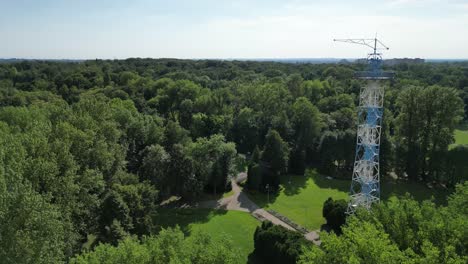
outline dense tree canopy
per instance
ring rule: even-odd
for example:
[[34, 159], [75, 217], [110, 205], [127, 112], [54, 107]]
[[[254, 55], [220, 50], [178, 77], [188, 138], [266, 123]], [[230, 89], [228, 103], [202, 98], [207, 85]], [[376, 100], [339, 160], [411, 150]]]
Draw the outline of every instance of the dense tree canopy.
[[144, 237], [141, 242], [137, 239], [133, 237], [129, 237], [119, 242], [117, 248], [107, 244], [102, 244], [98, 246], [91, 252], [85, 253], [70, 260], [71, 264], [113, 263], [144, 264], [161, 263], [202, 264], [206, 263], [221, 264], [228, 263], [232, 264], [239, 263], [239, 254], [231, 241], [227, 238], [216, 240], [206, 234], [198, 232], [186, 238], [183, 233], [178, 229], [167, 229], [162, 231], [156, 236]]
[[449, 146], [453, 141], [453, 132], [456, 125], [462, 119], [463, 111], [463, 102], [454, 88], [445, 88], [438, 86], [432, 86], [424, 89], [421, 87], [410, 87], [402, 91], [398, 97], [396, 104], [399, 114], [396, 119], [396, 138], [399, 143], [398, 152], [404, 171], [412, 178], [422, 177], [423, 179], [444, 180], [445, 169], [442, 163], [437, 161], [446, 155]]
[[[99, 60], [72, 62], [34, 61], [0, 62], [0, 223], [0, 258], [6, 263], [61, 263], [82, 252], [84, 243], [93, 242], [91, 248], [102, 242], [110, 244], [101, 246], [103, 252], [123, 239], [131, 247], [141, 247], [141, 243], [131, 237], [156, 236], [159, 229], [153, 222], [161, 202], [172, 196], [178, 196], [183, 200], [198, 199], [204, 192], [219, 193], [229, 190], [235, 161], [241, 153], [249, 159], [247, 188], [264, 191], [267, 183], [271, 190], [278, 189], [279, 175], [289, 173], [302, 175], [306, 166], [316, 166], [322, 174], [350, 179], [353, 166], [358, 95], [363, 83], [352, 78], [353, 71], [364, 69], [362, 64], [294, 64], [271, 62], [161, 59], [129, 59], [125, 60]], [[392, 171], [399, 177], [438, 183], [450, 188], [468, 179], [466, 146], [448, 147], [454, 142], [453, 131], [461, 119], [468, 117], [468, 78], [467, 63], [447, 63], [400, 64], [385, 67], [396, 72], [397, 78], [385, 84], [386, 96], [381, 153], [383, 178]], [[420, 240], [414, 254], [437, 250], [439, 258], [460, 254], [458, 241], [455, 248], [442, 248], [431, 239], [432, 234], [427, 238], [433, 245]], [[374, 249], [388, 244], [383, 236]], [[363, 232], [373, 232], [374, 227], [363, 226]], [[354, 231], [345, 229], [343, 236], [354, 235]], [[213, 255], [222, 254], [224, 249], [213, 249]]]

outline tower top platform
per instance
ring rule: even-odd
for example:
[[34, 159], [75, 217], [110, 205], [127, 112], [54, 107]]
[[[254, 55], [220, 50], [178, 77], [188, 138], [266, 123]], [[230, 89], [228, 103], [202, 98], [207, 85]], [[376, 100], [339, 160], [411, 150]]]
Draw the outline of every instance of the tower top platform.
[[393, 73], [395, 72], [383, 71], [382, 68], [382, 59], [381, 54], [377, 53], [378, 54], [369, 54], [367, 60], [368, 65], [367, 70], [368, 71], [362, 71], [356, 72], [354, 76], [359, 79], [376, 80], [382, 80], [393, 79], [395, 74]]
[[395, 73], [393, 72], [377, 71], [361, 71], [359, 72], [355, 72], [354, 77], [358, 79], [375, 80], [384, 80], [393, 79], [395, 75]]

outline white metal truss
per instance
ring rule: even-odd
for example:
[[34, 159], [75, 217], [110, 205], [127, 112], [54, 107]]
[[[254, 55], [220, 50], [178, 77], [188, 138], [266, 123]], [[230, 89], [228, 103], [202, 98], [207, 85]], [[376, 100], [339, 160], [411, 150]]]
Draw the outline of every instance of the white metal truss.
[[357, 207], [363, 207], [370, 210], [372, 204], [378, 202], [380, 198], [380, 176], [379, 157], [381, 128], [383, 109], [384, 90], [378, 79], [370, 79], [365, 87], [361, 90], [359, 106], [356, 151], [350, 194], [350, 202], [348, 208], [348, 214], [354, 213]]
[[383, 111], [384, 89], [381, 84], [381, 80], [386, 80], [394, 78], [394, 73], [382, 71], [382, 54], [376, 51], [382, 49], [388, 50], [388, 47], [375, 37], [372, 39], [333, 39], [336, 41], [362, 45], [373, 49], [373, 53], [368, 54], [367, 58], [368, 66], [368, 70], [354, 73], [356, 78], [367, 81], [367, 85], [361, 90], [360, 97], [358, 117], [358, 122], [355, 159], [352, 177], [352, 181], [350, 195], [350, 201], [347, 212], [349, 214], [353, 214], [359, 206], [370, 210], [372, 203], [380, 202], [380, 180], [379, 153]]

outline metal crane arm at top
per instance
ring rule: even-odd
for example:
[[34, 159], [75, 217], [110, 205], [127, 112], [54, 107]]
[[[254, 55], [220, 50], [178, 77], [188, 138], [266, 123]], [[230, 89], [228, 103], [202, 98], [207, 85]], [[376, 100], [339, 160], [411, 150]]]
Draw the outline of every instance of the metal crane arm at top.
[[355, 44], [363, 45], [369, 47], [374, 50], [374, 54], [377, 54], [377, 52], [376, 52], [378, 48], [377, 45], [380, 44], [383, 48], [380, 49], [384, 49], [388, 50], [389, 48], [379, 40], [376, 38], [373, 39], [334, 39], [334, 41], [350, 43]]

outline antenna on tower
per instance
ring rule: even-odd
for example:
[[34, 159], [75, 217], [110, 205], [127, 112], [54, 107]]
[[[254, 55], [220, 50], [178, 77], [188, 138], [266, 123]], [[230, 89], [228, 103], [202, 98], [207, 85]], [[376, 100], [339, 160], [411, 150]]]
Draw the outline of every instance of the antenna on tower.
[[377, 57], [381, 58], [382, 60], [382, 54], [377, 52], [379, 50], [389, 50], [389, 46], [388, 48], [384, 43], [377, 39], [377, 35], [376, 33], [376, 37], [372, 39], [363, 39], [365, 38], [359, 39], [333, 39], [333, 41], [340, 42], [350, 43], [355, 44], [367, 46], [373, 50], [373, 53], [369, 53], [368, 56]]
[[382, 54], [377, 51], [382, 50], [386, 50], [390, 49], [377, 38], [377, 35], [372, 39], [334, 39], [334, 41], [356, 44], [365, 46], [372, 49], [372, 53], [368, 53], [367, 60], [369, 68], [365, 71], [355, 73], [355, 78], [366, 80], [367, 82], [366, 86], [361, 90], [358, 114], [358, 118], [357, 139], [355, 157], [350, 194], [350, 200], [347, 211], [348, 214], [352, 214], [356, 211], [357, 207], [363, 207], [370, 210], [372, 204], [380, 201], [380, 168], [379, 159], [380, 141], [383, 111], [383, 104], [384, 90], [379, 81], [391, 79], [395, 76], [392, 72], [386, 72], [382, 71]]

